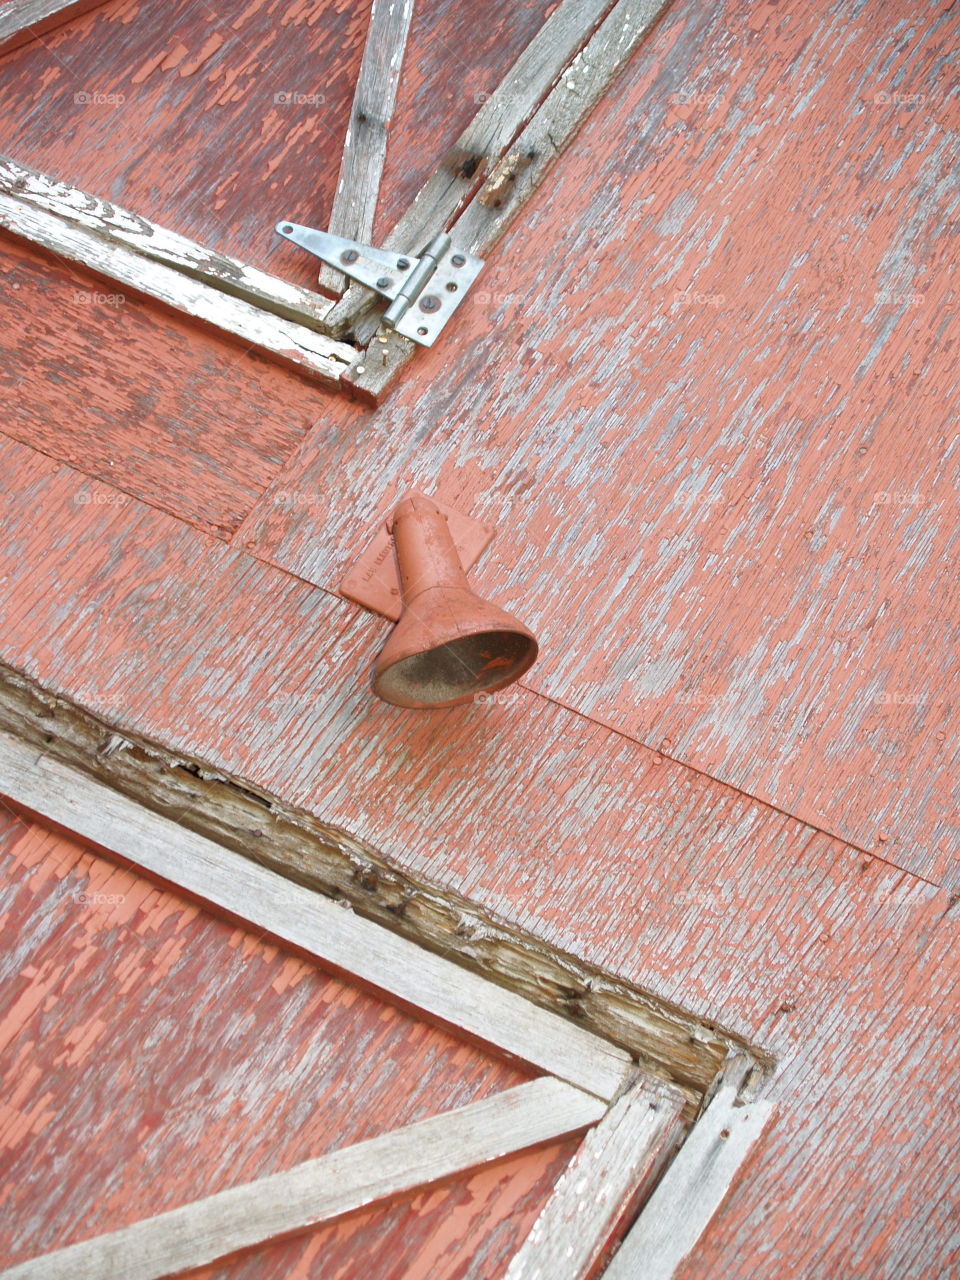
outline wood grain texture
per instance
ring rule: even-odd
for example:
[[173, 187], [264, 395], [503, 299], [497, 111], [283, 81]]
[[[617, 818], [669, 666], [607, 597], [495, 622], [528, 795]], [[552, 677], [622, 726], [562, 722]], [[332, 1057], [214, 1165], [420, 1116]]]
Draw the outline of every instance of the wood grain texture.
[[736, 1086], [722, 1086], [688, 1135], [605, 1272], [606, 1280], [632, 1280], [641, 1274], [647, 1280], [673, 1280], [684, 1258], [692, 1254], [700, 1237], [736, 1178], [745, 1176], [742, 1168], [771, 1118], [773, 1105], [763, 1099], [738, 1105]]
[[106, 296], [117, 296], [114, 286], [145, 296], [213, 328], [333, 389], [338, 387], [340, 374], [355, 358], [355, 349], [319, 333], [314, 329], [269, 312], [204, 281], [185, 275], [179, 270], [132, 251], [115, 237], [99, 235], [45, 210], [32, 202], [0, 194], [0, 228], [39, 246], [62, 263], [76, 264], [103, 277], [112, 291]]
[[[369, 24], [342, 157], [336, 191], [326, 229], [332, 233], [366, 244], [372, 243], [373, 229], [389, 134], [413, 9], [413, 0], [371, 0]], [[321, 286], [339, 294], [349, 281], [342, 273], [323, 264], [319, 278]]]
[[[308, 430], [325, 422], [329, 396], [310, 384], [287, 378], [263, 360], [77, 268], [53, 260], [16, 240], [0, 243], [0, 315], [3, 327], [0, 395], [5, 411], [1, 431], [90, 475], [108, 478], [115, 489], [107, 504], [137, 497], [223, 538], [231, 534]], [[13, 472], [7, 472], [3, 483], [13, 484]]]
[[[587, 1134], [577, 1154], [564, 1173], [526, 1241], [511, 1261], [504, 1280], [585, 1280], [600, 1273], [610, 1245], [670, 1161], [683, 1130], [680, 1121], [683, 1098], [673, 1090], [647, 1081], [635, 1083]], [[644, 1274], [639, 1265], [632, 1274]]]
[[[0, 1265], [11, 1264], [321, 1156], [524, 1083], [525, 1073], [330, 976], [249, 931], [216, 919], [178, 894], [68, 837], [19, 818], [0, 807], [0, 899], [5, 939], [0, 1010], [0, 1162], [4, 1168]], [[489, 1183], [481, 1198], [494, 1218], [521, 1195], [535, 1200], [547, 1191], [560, 1153], [555, 1147], [546, 1165], [518, 1162], [505, 1204]], [[481, 1241], [484, 1227], [466, 1208], [462, 1189], [435, 1201]], [[368, 1222], [356, 1241], [373, 1248], [388, 1224]], [[286, 1280], [274, 1265], [263, 1275]]]
[[[324, 593], [139, 507], [108, 512], [91, 502], [78, 529], [73, 483], [37, 458], [6, 494], [4, 655], [55, 687], [71, 687], [85, 702], [268, 792], [278, 793], [378, 847], [390, 861], [445, 883], [555, 945], [764, 1045], [781, 1063], [770, 1092], [779, 1116], [746, 1181], [736, 1184], [681, 1273], [684, 1280], [720, 1274], [746, 1278], [764, 1267], [803, 1276], [947, 1274], [958, 1265], [950, 1198], [944, 1195], [942, 1135], [960, 1123], [952, 1081], [931, 1060], [950, 1039], [960, 1003], [956, 912], [951, 895], [525, 689], [507, 700], [424, 717], [385, 709], [370, 701], [365, 679], [384, 627]], [[182, 654], [178, 669], [155, 656]]]
[[[525, 47], [517, 50], [517, 56], [501, 81], [489, 92], [477, 93], [478, 112], [443, 157], [434, 156], [434, 168], [384, 242], [384, 247], [419, 254], [438, 231], [447, 230], [487, 172], [492, 168], [551, 89], [565, 67], [586, 42], [596, 24], [610, 6], [610, 0], [566, 0], [558, 6]], [[331, 324], [347, 326], [355, 322], [364, 309], [376, 301], [377, 295], [360, 285], [351, 285], [347, 295], [331, 314]]]
[[953, 303], [949, 227], [957, 216], [957, 186], [949, 179], [960, 126], [943, 59], [956, 37], [956, 11], [930, 5], [821, 3], [790, 15], [732, 0], [715, 10], [683, 2], [669, 11], [567, 153], [457, 316], [456, 351], [427, 352], [355, 448], [308, 446], [282, 483], [310, 494], [334, 465], [344, 494], [339, 514], [263, 508], [238, 537], [295, 574], [332, 589], [357, 537], [391, 489], [423, 488], [498, 526], [498, 540], [472, 574], [478, 589], [516, 612], [538, 635], [542, 650], [528, 687], [662, 753], [935, 881], [960, 886], [960, 839], [954, 781], [960, 774], [960, 737], [949, 689], [957, 676], [958, 444], [947, 424], [960, 402], [949, 309]]
[[0, 6], [0, 52], [8, 52], [28, 42], [36, 40], [62, 25], [98, 6], [104, 0], [10, 0]]
[[252, 1183], [235, 1186], [210, 1197], [146, 1219], [108, 1235], [95, 1237], [21, 1263], [0, 1273], [7, 1280], [124, 1280], [133, 1275], [139, 1280], [159, 1280], [180, 1275], [270, 1239], [303, 1230], [319, 1222], [441, 1179], [523, 1148], [583, 1130], [602, 1116], [604, 1103], [552, 1078], [535, 1079], [491, 1097], [340, 1150]]

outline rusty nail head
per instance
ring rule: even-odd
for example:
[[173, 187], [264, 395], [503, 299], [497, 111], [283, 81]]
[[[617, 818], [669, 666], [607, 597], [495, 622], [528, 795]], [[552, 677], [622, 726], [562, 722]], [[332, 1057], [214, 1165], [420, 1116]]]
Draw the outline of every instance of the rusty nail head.
[[434, 312], [438, 310], [440, 306], [440, 300], [434, 295], [427, 295], [421, 299], [419, 304], [421, 309], [426, 312]]
[[358, 251], [353, 249], [347, 249], [341, 255], [341, 261], [347, 263], [352, 263], [357, 261], [359, 257]]

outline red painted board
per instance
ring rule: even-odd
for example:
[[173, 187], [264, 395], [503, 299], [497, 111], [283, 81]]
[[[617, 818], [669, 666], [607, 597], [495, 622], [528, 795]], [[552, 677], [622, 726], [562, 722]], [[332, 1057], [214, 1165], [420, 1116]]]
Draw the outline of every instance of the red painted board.
[[[287, 379], [265, 359], [70, 265], [29, 248], [24, 242], [0, 236], [0, 432], [38, 450], [220, 536], [230, 536], [307, 432], [324, 423], [335, 395], [295, 378]], [[345, 425], [358, 419], [357, 410], [343, 405], [336, 420]], [[271, 494], [270, 503], [283, 505], [283, 492]]]
[[[0, 832], [0, 911], [5, 939], [0, 1004], [0, 1259], [4, 1265], [98, 1234], [510, 1087], [530, 1077], [295, 957], [65, 835], [22, 820]], [[404, 1209], [374, 1211], [270, 1251], [269, 1265], [244, 1261], [204, 1273], [227, 1277], [292, 1275], [295, 1261], [306, 1277], [321, 1235], [327, 1260], [346, 1250], [402, 1257], [404, 1250], [461, 1258], [513, 1248], [578, 1141], [572, 1140], [408, 1200]]]
[[[820, 832], [522, 688], [489, 703], [427, 716], [381, 707], [369, 699], [364, 678], [385, 624], [354, 613], [349, 605], [135, 503], [111, 512], [87, 502], [81, 537], [72, 516], [78, 480], [37, 457], [31, 470], [19, 456], [23, 488], [8, 497], [3, 657], [120, 723], [203, 757], [368, 840], [397, 863], [455, 888], [557, 945], [753, 1039], [778, 1057], [776, 1122], [713, 1224], [692, 1275], [912, 1276], [949, 1275], [959, 1264], [953, 1227], [950, 1135], [959, 1121], [952, 1071], [958, 1006], [956, 909], [950, 893]], [[5, 445], [1, 462], [9, 465], [20, 446]]]
[[244, 547], [319, 585], [332, 588], [354, 538], [389, 487], [426, 487], [496, 525], [498, 537], [474, 574], [476, 586], [522, 618], [538, 634], [542, 655], [524, 683], [556, 702], [922, 875], [956, 882], [960, 848], [957, 696], [960, 620], [960, 439], [954, 425], [960, 411], [952, 228], [960, 215], [956, 168], [960, 105], [948, 67], [958, 36], [956, 6], [884, 0], [785, 7], [731, 0], [708, 6], [677, 0], [491, 259], [448, 341], [417, 358], [392, 398], [346, 446], [312, 438], [277, 483], [308, 493], [335, 464], [342, 498], [335, 510], [277, 509], [268, 497], [236, 536]]
[[[303, 0], [281, 6], [262, 0], [235, 6], [197, 5], [188, 0], [110, 0], [94, 12], [3, 58], [5, 103], [15, 125], [3, 147], [20, 162], [50, 174], [219, 250], [313, 288], [317, 262], [274, 234], [275, 223], [285, 218], [323, 228], [329, 219], [366, 31], [369, 7], [336, 0]], [[393, 224], [544, 19], [549, 3], [515, 5], [508, 0], [433, 3], [416, 6], [396, 109], [380, 209], [384, 230]]]

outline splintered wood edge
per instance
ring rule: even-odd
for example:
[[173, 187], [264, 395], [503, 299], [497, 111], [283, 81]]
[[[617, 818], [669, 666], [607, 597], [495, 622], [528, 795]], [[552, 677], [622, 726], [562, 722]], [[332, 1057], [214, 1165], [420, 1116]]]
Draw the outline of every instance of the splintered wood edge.
[[371, 846], [270, 795], [203, 762], [114, 725], [6, 665], [0, 663], [0, 728], [157, 812], [318, 893], [351, 906], [358, 913], [626, 1049], [646, 1072], [676, 1084], [688, 1099], [684, 1118], [691, 1121], [730, 1053], [742, 1052], [751, 1064], [752, 1079], [758, 1080], [772, 1070], [774, 1059], [736, 1035], [548, 944], [463, 897], [397, 867]]
[[139, 1280], [166, 1280], [269, 1241], [309, 1229], [351, 1212], [426, 1186], [520, 1151], [578, 1133], [599, 1121], [607, 1109], [602, 1101], [548, 1076], [528, 1082], [486, 1098], [338, 1150], [252, 1182], [242, 1184], [124, 1227], [34, 1258], [0, 1272], [0, 1280], [102, 1280], [106, 1277], [135, 1277]]
[[12, 0], [0, 6], [0, 53], [5, 53], [42, 36], [91, 10], [104, 4], [106, 0]]

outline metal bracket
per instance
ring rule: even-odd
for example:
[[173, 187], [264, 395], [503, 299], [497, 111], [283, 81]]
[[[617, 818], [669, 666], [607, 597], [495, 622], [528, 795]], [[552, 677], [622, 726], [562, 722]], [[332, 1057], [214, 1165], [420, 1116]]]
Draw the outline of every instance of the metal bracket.
[[326, 263], [390, 300], [390, 304], [381, 319], [384, 324], [421, 345], [431, 346], [459, 305], [484, 264], [483, 260], [465, 251], [452, 248], [449, 234], [438, 233], [419, 257], [373, 248], [333, 234], [288, 222], [280, 222], [276, 228], [278, 234], [319, 257]]

